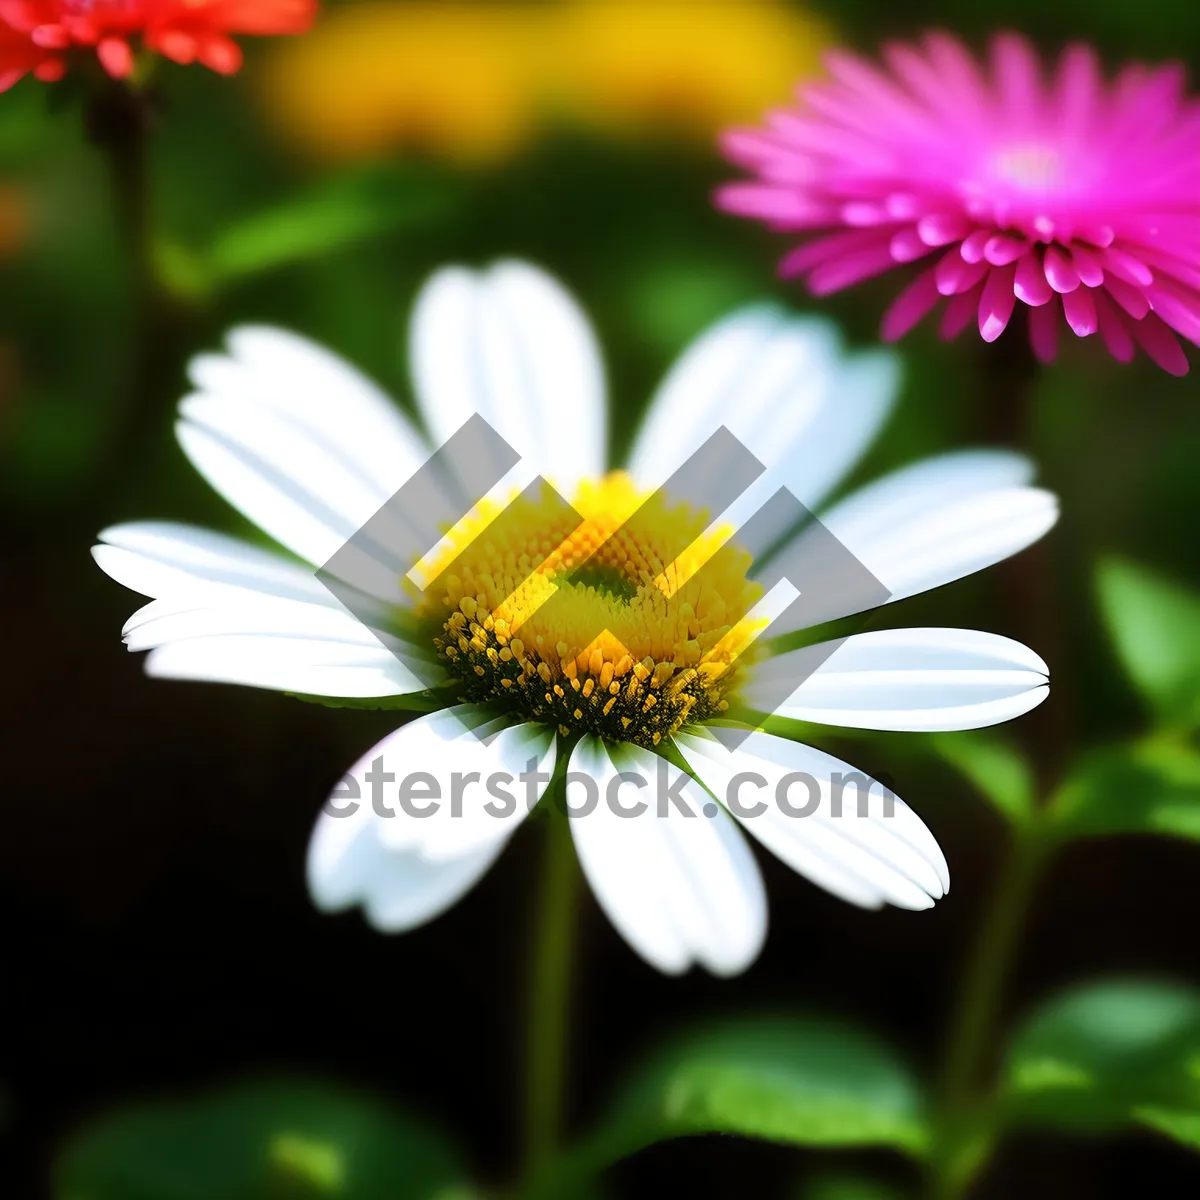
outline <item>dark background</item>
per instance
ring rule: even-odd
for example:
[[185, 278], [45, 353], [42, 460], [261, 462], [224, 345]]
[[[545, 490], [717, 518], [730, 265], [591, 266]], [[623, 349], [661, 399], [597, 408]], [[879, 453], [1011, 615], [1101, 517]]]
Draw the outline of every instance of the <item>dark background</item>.
[[[525, 829], [480, 886], [447, 915], [414, 934], [383, 939], [353, 914], [331, 920], [311, 909], [303, 881], [304, 852], [317, 808], [346, 765], [396, 723], [390, 714], [325, 709], [249, 689], [146, 680], [118, 633], [139, 600], [96, 570], [87, 552], [101, 526], [130, 518], [182, 518], [240, 531], [238, 520], [189, 468], [169, 431], [185, 360], [240, 319], [278, 322], [330, 344], [404, 398], [403, 321], [419, 282], [437, 264], [519, 254], [551, 267], [592, 313], [608, 358], [618, 447], [672, 356], [711, 318], [760, 293], [812, 309], [809, 297], [774, 283], [775, 239], [713, 213], [706, 197], [725, 172], [710, 146], [661, 135], [630, 142], [553, 127], [506, 162], [465, 170], [427, 150], [385, 155], [398, 186], [414, 181], [437, 198], [420, 224], [231, 286], [203, 310], [159, 312], [165, 330], [152, 404], [130, 394], [137, 321], [103, 171], [70, 97], [48, 112], [46, 88], [28, 81], [0, 99], [0, 171], [44, 218], [0, 266], [0, 538], [3, 726], [0, 736], [0, 993], [6, 1196], [42, 1196], [57, 1149], [82, 1122], [116, 1104], [245, 1076], [295, 1071], [367, 1086], [455, 1132], [483, 1181], [507, 1178], [516, 1154], [520, 1010], [539, 829]], [[853, 743], [825, 743], [867, 770], [885, 771], [936, 833], [952, 866], [954, 891], [930, 913], [861, 913], [830, 898], [761, 853], [773, 926], [761, 961], [737, 981], [661, 978], [629, 951], [586, 898], [572, 1069], [572, 1122], [594, 1115], [637, 1053], [700, 1015], [807, 1009], [852, 1017], [885, 1032], [922, 1072], [933, 1071], [963, 954], [1005, 842], [1000, 820], [958, 779], [898, 734]], [[1197, 386], [1148, 366], [1116, 367], [1093, 345], [1074, 343], [1038, 383], [1032, 439], [1044, 482], [1063, 496], [1064, 517], [1035, 562], [1059, 615], [1054, 644], [1035, 643], [1055, 674], [1053, 696], [1083, 746], [1137, 731], [1143, 719], [1094, 616], [1091, 573], [1097, 555], [1115, 549], [1183, 581], [1200, 582]], [[1014, 1013], [1060, 984], [1099, 973], [1147, 973], [1200, 981], [1194, 914], [1200, 911], [1200, 849], [1164, 840], [1111, 838], [1070, 847], [1045, 878], [1005, 1009]], [[255, 56], [236, 81], [170, 68], [160, 78], [166, 105], [153, 147], [156, 195], [172, 235], [199, 245], [237, 216], [283, 200], [338, 169], [289, 154], [255, 104]], [[994, 22], [1027, 30], [1049, 49], [1072, 36], [1096, 41], [1111, 65], [1128, 57], [1200, 59], [1200, 15], [1187, 3], [1019, 3], [988, 11], [947, 1], [894, 6], [860, 0], [825, 10], [844, 38], [869, 50], [882, 36], [942, 24], [977, 39]], [[1022, 331], [986, 348], [970, 336], [948, 348], [921, 330], [906, 342], [904, 400], [857, 479], [937, 450], [997, 440], [992, 384]], [[978, 1197], [1192, 1195], [1200, 1186], [1200, 1161], [1148, 1133], [1091, 1141], [1027, 1134], [1006, 1142]], [[624, 1164], [611, 1178], [618, 1195], [786, 1196], [834, 1158], [721, 1138], [662, 1145]], [[1018, 565], [1008, 564], [885, 614], [888, 623], [966, 625], [1029, 638], [1006, 599]], [[888, 279], [822, 305], [865, 345], [896, 282]], [[880, 1176], [909, 1179], [907, 1164], [885, 1153], [868, 1156]], [[1032, 740], [1049, 719], [1046, 706], [1024, 720]]]

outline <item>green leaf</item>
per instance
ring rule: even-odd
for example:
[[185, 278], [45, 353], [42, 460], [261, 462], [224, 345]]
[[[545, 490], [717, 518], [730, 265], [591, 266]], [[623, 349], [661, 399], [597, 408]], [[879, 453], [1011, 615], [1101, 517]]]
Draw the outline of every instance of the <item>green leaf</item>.
[[1024, 825], [1032, 814], [1035, 802], [1035, 783], [1031, 766], [1022, 753], [1000, 735], [976, 732], [956, 732], [935, 735], [931, 742], [935, 752], [964, 776], [1008, 820], [1015, 825]]
[[1200, 1081], [1195, 1070], [1200, 1060], [1200, 990], [1164, 982], [1129, 980], [1093, 983], [1073, 988], [1047, 1003], [1027, 1020], [1013, 1040], [1006, 1066], [1007, 1108], [1017, 1120], [1087, 1131], [1099, 1131], [1123, 1124], [1147, 1121], [1143, 1110], [1200, 1110]]
[[840, 1172], [835, 1174], [821, 1174], [806, 1182], [797, 1194], [797, 1200], [904, 1200], [909, 1193], [893, 1184], [882, 1182], [865, 1175]]
[[1163, 720], [1193, 727], [1200, 722], [1200, 596], [1135, 564], [1111, 558], [1101, 564], [1097, 576], [1098, 598], [1112, 639], [1129, 678]]
[[417, 226], [444, 215], [456, 201], [456, 194], [447, 183], [429, 175], [377, 169], [337, 177], [268, 211], [246, 218], [225, 230], [202, 257], [203, 268], [217, 280], [226, 282], [257, 275], [283, 266], [318, 258], [400, 228]]
[[443, 1140], [428, 1128], [368, 1098], [313, 1083], [257, 1083], [181, 1101], [164, 1101], [131, 1108], [100, 1119], [69, 1144], [55, 1167], [55, 1200], [321, 1200], [435, 1200], [466, 1197], [457, 1165]]
[[823, 1019], [770, 1018], [729, 1023], [697, 1033], [674, 1046], [640, 1074], [593, 1141], [591, 1157], [608, 1163], [653, 1142], [691, 1134], [726, 1133], [786, 1144], [819, 1147], [889, 1146], [914, 1156], [923, 1155], [929, 1141], [919, 1086], [891, 1050], [860, 1030]]
[[1200, 841], [1200, 753], [1190, 746], [1159, 740], [1149, 740], [1138, 743], [1110, 748], [1086, 756], [1073, 769], [1052, 802], [1052, 814], [1060, 832], [1069, 837], [1127, 833], [1150, 833]]

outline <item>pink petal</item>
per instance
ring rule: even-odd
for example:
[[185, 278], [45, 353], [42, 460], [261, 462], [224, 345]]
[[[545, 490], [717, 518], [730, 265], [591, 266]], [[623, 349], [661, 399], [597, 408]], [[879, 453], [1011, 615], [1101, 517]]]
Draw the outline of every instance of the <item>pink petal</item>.
[[1080, 277], [1069, 255], [1057, 245], [1051, 245], [1046, 250], [1044, 264], [1046, 278], [1055, 291], [1065, 294], [1076, 290], [1080, 285]]
[[1133, 336], [1140, 346], [1155, 363], [1172, 375], [1181, 376], [1188, 374], [1188, 363], [1182, 349], [1171, 332], [1152, 312], [1142, 320], [1130, 323]]
[[1057, 302], [1040, 307], [1031, 308], [1029, 312], [1029, 325], [1030, 341], [1035, 357], [1044, 364], [1054, 363], [1057, 356], [1059, 325], [1059, 307]]
[[949, 87], [955, 99], [968, 115], [979, 113], [983, 109], [982, 100], [987, 92], [987, 85], [972, 54], [956, 37], [939, 31], [932, 31], [925, 36], [925, 44], [936, 71]]
[[1057, 76], [1057, 102], [1060, 118], [1064, 126], [1074, 132], [1086, 127], [1096, 114], [1099, 103], [1105, 92], [1098, 60], [1094, 50], [1089, 45], [1075, 44], [1067, 47], [1061, 56]]
[[887, 243], [876, 230], [853, 230], [823, 236], [804, 243], [789, 252], [780, 263], [779, 274], [786, 279], [808, 272], [821, 263], [846, 254]]
[[1012, 315], [1016, 300], [1014, 289], [1015, 267], [1011, 264], [991, 269], [983, 288], [978, 309], [979, 330], [984, 342], [994, 342], [1005, 329]]
[[843, 49], [835, 49], [827, 52], [824, 57], [825, 64], [831, 75], [861, 98], [887, 112], [898, 106], [904, 106], [910, 102], [887, 75], [876, 68], [872, 63], [856, 54]]
[[1100, 256], [1103, 268], [1129, 283], [1143, 287], [1147, 286], [1153, 282], [1154, 275], [1143, 262], [1131, 254], [1113, 245], [1104, 250]]
[[[1200, 265], [1193, 266], [1181, 260], [1177, 255], [1148, 250], [1139, 250], [1140, 255], [1158, 278], [1165, 274], [1194, 290], [1200, 290]], [[1197, 262], [1200, 263], [1200, 253], [1197, 253]], [[1200, 229], [1200, 218], [1196, 225]]]
[[1134, 343], [1127, 329], [1122, 314], [1112, 303], [1104, 292], [1098, 290], [1094, 296], [1098, 316], [1100, 333], [1106, 347], [1112, 358], [1121, 363], [1130, 363], [1136, 354]]
[[982, 262], [973, 264], [964, 262], [957, 249], [953, 249], [943, 256], [935, 268], [937, 286], [940, 293], [947, 296], [961, 293], [970, 289], [982, 280], [989, 270], [988, 263]]
[[816, 296], [824, 296], [892, 269], [895, 265], [887, 243], [879, 246], [840, 256], [819, 265], [808, 274], [807, 282], [810, 292]]
[[1025, 239], [1002, 235], [995, 235], [988, 240], [985, 249], [985, 256], [990, 264], [997, 266], [1004, 266], [1015, 261], [1022, 256], [1029, 247], [1029, 242]]
[[930, 312], [940, 298], [933, 269], [924, 271], [905, 287], [889, 307], [883, 318], [881, 326], [881, 338], [887, 342], [896, 341], [909, 331]]
[[890, 253], [895, 260], [902, 263], [913, 261], [930, 253], [931, 249], [920, 237], [914, 228], [907, 228], [899, 231], [893, 235], [890, 244]]
[[1105, 248], [1112, 244], [1115, 234], [1111, 226], [1103, 225], [1093, 225], [1084, 223], [1076, 226], [1076, 237], [1096, 247]]
[[1076, 335], [1082, 337], [1089, 336], [1098, 330], [1098, 318], [1091, 290], [1082, 287], [1063, 295], [1063, 305], [1066, 321]]
[[[917, 48], [905, 43], [891, 42], [883, 46], [883, 58], [897, 79], [903, 83], [919, 105], [935, 114], [949, 125], [963, 131], [982, 114], [981, 80], [971, 82], [960, 74], [940, 68]], [[969, 64], [969, 55], [963, 52], [964, 57]]]
[[926, 245], [935, 248], [956, 242], [965, 237], [972, 229], [971, 223], [963, 215], [956, 213], [934, 213], [921, 218], [917, 225], [917, 231]]
[[1200, 344], [1200, 296], [1180, 287], [1160, 281], [1147, 290], [1147, 297], [1153, 310], [1166, 324], [1193, 343]]
[[994, 235], [990, 229], [977, 229], [966, 237], [961, 244], [960, 252], [964, 260], [969, 263], [976, 263], [984, 260], [986, 247]]
[[1119, 305], [1135, 320], [1141, 320], [1150, 310], [1150, 305], [1143, 292], [1120, 279], [1111, 275], [1106, 278], [1105, 285], [1106, 290]]
[[944, 312], [938, 335], [944, 340], [952, 340], [965, 330], [977, 313], [979, 300], [984, 285], [980, 283], [970, 290], [956, 295], [951, 299]]
[[862, 201], [854, 201], [843, 204], [839, 211], [840, 218], [847, 225], [854, 227], [870, 227], [892, 222], [892, 219], [883, 206], [872, 202]]
[[1078, 245], [1072, 245], [1071, 256], [1077, 272], [1083, 285], [1094, 288], [1100, 286], [1104, 281], [1104, 272], [1098, 253]]
[[914, 195], [899, 192], [889, 194], [885, 201], [886, 208], [892, 218], [898, 221], [911, 221], [916, 219], [923, 209], [922, 205]]
[[[754, 167], [764, 161], [772, 161], [791, 152], [774, 135], [759, 130], [735, 129], [726, 131], [720, 136], [719, 143], [725, 156], [742, 166]], [[174, 58], [167, 48], [165, 36], [158, 39], [163, 53]], [[195, 53], [195, 39], [189, 37], [190, 51], [193, 58]]]
[[1055, 295], [1046, 277], [1038, 251], [1032, 249], [1016, 263], [1014, 286], [1015, 295], [1026, 304], [1035, 307], [1044, 305]]
[[1110, 137], [1126, 137], [1134, 131], [1142, 135], [1153, 132], [1176, 119], [1185, 83], [1185, 72], [1179, 64], [1171, 64], [1150, 72], [1141, 64], [1134, 63], [1123, 69], [1118, 76], [1110, 100]]
[[1038, 108], [1041, 102], [1042, 85], [1041, 66], [1034, 48], [1026, 38], [1012, 33], [1002, 33], [993, 37], [991, 45], [992, 74], [999, 93], [1002, 107], [1009, 117], [1024, 118]]
[[719, 187], [715, 194], [715, 204], [721, 210], [743, 216], [754, 217], [771, 222], [777, 222], [790, 227], [803, 227], [815, 222], [819, 214], [824, 214], [824, 208], [794, 189], [754, 183], [731, 183]]

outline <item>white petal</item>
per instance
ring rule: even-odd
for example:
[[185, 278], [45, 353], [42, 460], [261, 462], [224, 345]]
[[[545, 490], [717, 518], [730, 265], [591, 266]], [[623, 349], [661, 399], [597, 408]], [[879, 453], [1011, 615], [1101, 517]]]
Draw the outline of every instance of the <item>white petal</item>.
[[1009, 557], [1043, 536], [1057, 521], [1059, 503], [1051, 493], [1027, 486], [1033, 467], [1026, 457], [1008, 451], [975, 450], [936, 456], [895, 472], [851, 494], [821, 515], [822, 524], [892, 592], [892, 601], [947, 583]]
[[976, 449], [948, 453], [928, 458], [894, 471], [858, 489], [829, 509], [822, 519], [834, 521], [846, 536], [865, 540], [950, 506], [958, 500], [987, 491], [1020, 487], [1030, 484], [1034, 475], [1034, 465], [1026, 456], [1008, 450]]
[[179, 603], [165, 600], [152, 600], [135, 611], [127, 620], [122, 628], [123, 639], [140, 627], [140, 626], [184, 610]]
[[[886, 903], [909, 909], [926, 909], [948, 889], [948, 868], [932, 834], [910, 808], [875, 781], [829, 755], [808, 746], [756, 731], [732, 751], [708, 735], [678, 734], [675, 741], [695, 775], [726, 804], [737, 820], [782, 861], [821, 887], [850, 902], [869, 908]], [[730, 786], [735, 776], [750, 771], [766, 783], [744, 783], [736, 794]], [[788, 814], [780, 803], [780, 793], [797, 809], [813, 800], [811, 815]], [[735, 804], [756, 815], [741, 816]]]
[[281, 329], [245, 325], [228, 334], [228, 355], [203, 355], [191, 362], [188, 374], [200, 392], [225, 401], [230, 408], [247, 413], [272, 411], [304, 431], [387, 497], [424, 462], [428, 452], [416, 430], [387, 394], [348, 363], [306, 339]]
[[[510, 836], [539, 799], [552, 777], [556, 758], [556, 742], [552, 729], [535, 723], [493, 728], [474, 706], [464, 705], [416, 719], [380, 742], [347, 773], [358, 781], [364, 795], [374, 795], [366, 776], [374, 770], [395, 776], [380, 793], [381, 803], [394, 814], [381, 823], [380, 839], [389, 849], [411, 851], [432, 862], [453, 859]], [[414, 818], [399, 802], [399, 788], [413, 773], [421, 773], [420, 795], [434, 787], [436, 799], [413, 801], [419, 809], [433, 806], [429, 815]]]
[[[331, 696], [374, 697], [420, 691], [436, 682], [437, 672], [423, 666], [419, 679], [407, 665], [415, 652], [387, 633], [387, 612], [360, 597], [359, 613], [378, 624], [368, 625], [346, 610], [311, 571], [268, 551], [210, 531], [178, 524], [145, 522], [112, 527], [101, 532], [102, 544], [92, 548], [97, 563], [117, 581], [156, 599], [133, 615], [122, 631], [131, 650], [162, 648], [147, 661], [148, 672], [168, 677], [231, 682]], [[168, 643], [204, 638], [203, 644], [167, 650]], [[213, 635], [260, 635], [247, 640]]]
[[323, 565], [339, 550], [344, 557], [342, 574], [384, 602], [401, 603], [405, 597], [400, 579], [411, 564], [397, 559], [385, 550], [369, 554], [358, 541], [350, 541], [389, 497], [381, 493], [373, 495], [359, 487], [350, 492], [341, 491], [348, 475], [302, 434], [276, 439], [274, 454], [267, 458], [208, 424], [185, 419], [176, 425], [177, 438], [189, 459], [214, 488], [245, 515], [278, 542], [314, 565]]
[[105, 571], [132, 590], [157, 598], [210, 594], [221, 591], [270, 596], [333, 605], [337, 603], [310, 568], [236, 538], [187, 524], [167, 522], [136, 522], [105, 528], [99, 536], [103, 545], [95, 548], [94, 556]]
[[375, 698], [424, 691], [429, 685], [382, 645], [361, 645], [311, 638], [268, 635], [236, 634], [198, 637], [166, 643], [150, 651], [146, 661], [146, 673], [155, 677], [238, 684], [309, 695], [350, 698]]
[[[350, 366], [311, 343], [280, 330], [250, 327], [232, 331], [228, 356], [205, 355], [192, 362], [191, 374], [200, 391], [182, 401], [177, 432], [182, 448], [199, 471], [234, 506], [283, 545], [315, 565], [323, 564], [383, 505], [428, 456], [410, 423], [383, 393]], [[410, 564], [386, 563], [390, 571], [359, 571], [355, 580], [370, 581], [371, 590], [392, 600], [397, 564], [402, 574]]]
[[150, 614], [143, 608], [127, 623], [123, 631], [125, 644], [132, 651], [146, 650], [168, 643], [192, 638], [234, 634], [315, 639], [371, 648], [384, 645], [394, 653], [404, 655], [409, 649], [398, 640], [368, 626], [346, 611], [331, 607], [263, 596], [241, 602], [205, 606], [200, 598], [175, 604], [159, 600]]
[[[580, 812], [583, 798], [568, 790], [572, 811], [571, 828], [581, 866], [602, 908], [627, 942], [656, 969], [676, 975], [697, 962], [718, 976], [743, 972], [759, 953], [766, 932], [766, 902], [761, 877], [748, 845], [722, 811], [711, 805], [711, 818], [702, 812], [709, 799], [691, 778], [680, 789], [693, 816], [686, 816], [673, 805], [659, 807], [657, 773], [664, 769], [670, 785], [684, 773], [651, 752], [628, 745], [611, 749], [599, 739], [589, 736], [576, 745], [570, 769], [588, 776], [597, 788], [598, 803], [587, 814]], [[646, 782], [645, 788], [627, 783], [615, 795], [620, 806], [631, 807], [641, 798], [648, 807], [637, 816], [619, 816], [608, 803], [608, 789], [619, 771], [635, 772]]]
[[[957, 730], [984, 727], [1017, 717], [1040, 703], [1048, 693], [1048, 668], [1038, 656], [1020, 643], [997, 635], [969, 630], [929, 628], [876, 631], [850, 636], [840, 643], [824, 643], [791, 651], [756, 665], [753, 678], [743, 693], [747, 703], [784, 717], [812, 722], [880, 730]], [[802, 681], [782, 705], [776, 702], [783, 686], [796, 679]]]
[[[895, 513], [873, 508], [870, 521], [858, 506], [853, 519], [844, 519], [840, 504], [821, 518], [826, 530], [890, 591], [888, 603], [946, 584], [1010, 557], [1042, 537], [1058, 520], [1058, 500], [1052, 493], [1029, 487], [1012, 487], [941, 499], [916, 511], [903, 511], [909, 506], [900, 505]], [[809, 559], [817, 571], [828, 561], [826, 543], [820, 531], [813, 527], [801, 531], [780, 553], [794, 564], [788, 576], [804, 592], [804, 562]], [[861, 591], [828, 597], [823, 608], [825, 621], [873, 607]], [[784, 619], [771, 628], [771, 636], [779, 636], [799, 626]]]
[[898, 388], [898, 362], [888, 351], [844, 357], [834, 325], [813, 318], [793, 319], [771, 306], [757, 306], [737, 312], [701, 334], [676, 363], [655, 395], [632, 451], [629, 470], [640, 483], [656, 487], [720, 426], [724, 425], [769, 469], [732, 518], [739, 524], [781, 486], [810, 508], [817, 504], [860, 457], [886, 418]]
[[417, 402], [433, 442], [440, 445], [472, 415], [478, 412], [518, 453], [570, 499], [580, 478], [599, 475], [605, 467], [606, 443], [605, 385], [602, 364], [589, 323], [575, 301], [553, 277], [523, 262], [501, 262], [481, 273], [452, 267], [436, 273], [420, 292], [412, 324], [410, 354]]
[[890, 589], [893, 601], [948, 583], [1006, 559], [1041, 538], [1057, 522], [1059, 507], [1055, 495], [1037, 488], [1015, 488], [988, 492], [967, 498], [919, 522], [893, 530], [865, 544], [846, 537], [831, 525], [831, 531]]
[[[511, 726], [485, 741], [479, 737], [491, 728], [481, 710], [468, 704], [418, 718], [378, 743], [346, 774], [319, 818], [309, 850], [309, 884], [316, 903], [327, 911], [362, 904], [372, 925], [391, 932], [419, 925], [448, 908], [488, 870], [530, 808], [522, 786], [508, 815], [495, 816], [483, 809], [484, 802], [497, 803], [497, 797], [471, 785], [463, 789], [461, 816], [452, 806], [453, 772], [481, 771], [483, 783], [525, 772], [532, 756], [535, 771], [546, 780], [535, 784], [539, 796], [554, 770], [555, 740], [552, 731], [533, 725]], [[399, 801], [406, 780], [412, 785], [404, 795], [415, 810], [433, 809], [431, 816], [412, 816]], [[430, 796], [430, 779], [438, 792]]]
[[326, 811], [319, 816], [309, 845], [307, 869], [309, 889], [315, 904], [324, 911], [335, 912], [362, 903], [369, 922], [382, 932], [399, 932], [424, 924], [447, 910], [477, 882], [497, 858], [505, 844], [502, 840], [456, 860], [434, 864], [411, 852], [395, 852], [384, 847], [378, 835], [383, 822], [366, 803], [350, 813], [338, 817]]
[[457, 859], [437, 863], [409, 854], [401, 855], [389, 854], [389, 860], [363, 901], [366, 921], [381, 932], [400, 932], [426, 923], [450, 908], [478, 882], [503, 850], [504, 842], [488, 845], [477, 851]]

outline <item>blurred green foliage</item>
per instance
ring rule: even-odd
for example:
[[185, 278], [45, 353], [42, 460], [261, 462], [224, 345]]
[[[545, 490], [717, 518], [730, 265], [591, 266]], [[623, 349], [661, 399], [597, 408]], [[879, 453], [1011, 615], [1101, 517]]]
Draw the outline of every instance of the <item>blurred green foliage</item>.
[[1097, 579], [1098, 599], [1112, 640], [1123, 667], [1160, 722], [1187, 730], [1200, 725], [1200, 596], [1141, 567], [1123, 560], [1109, 559], [1100, 563]]
[[731, 1133], [787, 1144], [827, 1147], [883, 1145], [919, 1156], [927, 1146], [928, 1135], [919, 1086], [895, 1055], [872, 1037], [848, 1025], [819, 1019], [747, 1017], [691, 1035], [666, 1051], [637, 1078], [597, 1136], [601, 1145], [620, 1145], [624, 1154], [638, 1145], [668, 1137], [711, 1132]]
[[317, 1083], [299, 1081], [247, 1084], [195, 1098], [155, 1102], [109, 1115], [79, 1134], [64, 1152], [56, 1168], [55, 1200], [321, 1200], [466, 1200], [461, 1167], [445, 1139], [422, 1122], [398, 1113], [382, 1102]]
[[[664, 143], [628, 145], [559, 132], [507, 165], [474, 172], [416, 158], [325, 168], [291, 159], [260, 121], [252, 51], [246, 74], [230, 81], [165, 65], [151, 159], [160, 304], [174, 306], [171, 357], [141, 422], [140, 454], [122, 454], [138, 315], [102, 163], [81, 132], [74, 95], [27, 82], [0, 100], [0, 175], [29, 198], [30, 230], [7, 262], [0, 306], [0, 497], [9, 520], [32, 536], [52, 517], [80, 530], [151, 513], [233, 528], [239, 521], [184, 464], [169, 435], [174, 403], [186, 391], [183, 363], [241, 320], [279, 322], [318, 339], [362, 366], [405, 403], [403, 319], [423, 276], [442, 262], [519, 254], [549, 265], [586, 303], [605, 347], [614, 402], [613, 445], [625, 449], [653, 384], [680, 348], [715, 317], [765, 294], [837, 319], [853, 342], [872, 343], [891, 280], [818, 303], [773, 278], [780, 240], [712, 212], [707, 195], [727, 171], [710, 150]], [[1135, 832], [1200, 840], [1200, 596], [1165, 577], [1200, 578], [1200, 545], [1191, 532], [1200, 503], [1200, 412], [1194, 389], [1143, 364], [1116, 370], [1095, 346], [1078, 342], [1038, 382], [1031, 447], [1065, 507], [1040, 586], [1057, 593], [1068, 616], [1059, 645], [1038, 648], [1054, 661], [1056, 697], [1076, 709], [1083, 753], [1044, 797], [1015, 735], [947, 734], [927, 742], [1005, 818], [1015, 833], [1054, 840]], [[87, 1128], [65, 1148], [56, 1172], [56, 1200], [267, 1200], [334, 1195], [350, 1200], [461, 1197], [462, 1170], [440, 1135], [376, 1102], [317, 1085], [266, 1084], [116, 1113]], [[590, 1171], [655, 1140], [713, 1131], [808, 1148], [884, 1147], [921, 1159], [934, 1136], [936, 1101], [885, 1042], [851, 1026], [796, 1015], [773, 1022], [741, 1019], [684, 1040], [644, 1067], [610, 1115], [571, 1152], [563, 1171]], [[995, 1120], [1094, 1132], [1136, 1124], [1200, 1151], [1200, 994], [1181, 985], [1131, 981], [1078, 986], [1018, 1023], [996, 1097]], [[898, 414], [859, 472], [861, 479], [925, 454], [994, 436], [985, 398], [1005, 345], [943, 344], [924, 329], [904, 343], [905, 390]], [[1084, 33], [1111, 58], [1200, 57], [1200, 7], [1181, 0], [1145, 4], [1015, 1], [1003, 16], [1050, 48]], [[883, 37], [941, 23], [979, 39], [994, 26], [995, 11], [937, 0], [897, 8], [870, 0], [818, 5], [866, 50]], [[905, 621], [1005, 629], [1010, 616], [991, 582], [970, 581], [906, 605]], [[831, 1176], [806, 1190], [805, 1200], [878, 1200], [887, 1190], [859, 1177]], [[82, 552], [66, 587], [86, 597], [102, 586]]]
[[1008, 1054], [1004, 1103], [1012, 1120], [1098, 1133], [1122, 1124], [1146, 1123], [1173, 1137], [1172, 1126], [1185, 1134], [1178, 1139], [1195, 1147], [1194, 1128], [1189, 1136], [1190, 1121], [1200, 1118], [1200, 989], [1140, 979], [1087, 984], [1067, 990], [1030, 1015], [1016, 1033]]

